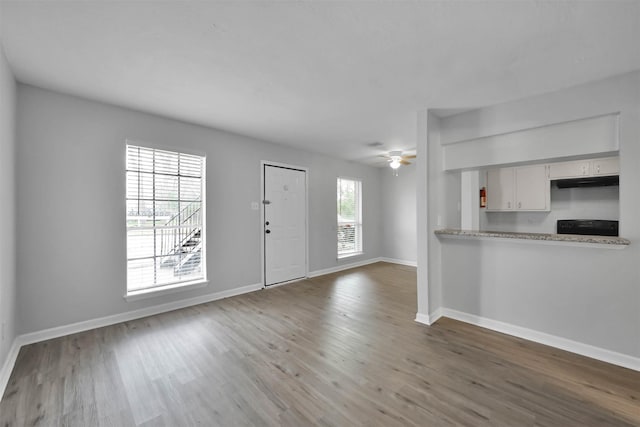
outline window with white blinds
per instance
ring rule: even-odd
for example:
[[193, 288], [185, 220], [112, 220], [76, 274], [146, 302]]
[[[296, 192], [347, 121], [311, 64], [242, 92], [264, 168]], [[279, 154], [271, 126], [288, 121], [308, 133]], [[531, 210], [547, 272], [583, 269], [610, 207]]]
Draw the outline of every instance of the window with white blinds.
[[127, 294], [165, 286], [185, 284], [205, 280], [204, 197], [205, 157], [200, 156], [136, 146], [126, 145], [126, 221], [127, 243]]
[[337, 247], [338, 257], [353, 255], [362, 253], [362, 234], [361, 181], [343, 178], [337, 178]]

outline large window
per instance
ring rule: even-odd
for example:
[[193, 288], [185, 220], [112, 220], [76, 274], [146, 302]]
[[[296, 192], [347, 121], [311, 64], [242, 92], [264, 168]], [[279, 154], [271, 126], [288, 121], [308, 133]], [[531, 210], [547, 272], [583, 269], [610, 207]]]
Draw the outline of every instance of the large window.
[[343, 257], [362, 253], [362, 225], [361, 192], [361, 181], [343, 178], [337, 178], [337, 247], [338, 257]]
[[126, 211], [127, 243], [127, 295], [164, 287], [175, 287], [205, 280], [204, 255], [205, 249], [204, 234], [204, 194], [205, 158], [200, 156], [128, 145], [126, 149]]

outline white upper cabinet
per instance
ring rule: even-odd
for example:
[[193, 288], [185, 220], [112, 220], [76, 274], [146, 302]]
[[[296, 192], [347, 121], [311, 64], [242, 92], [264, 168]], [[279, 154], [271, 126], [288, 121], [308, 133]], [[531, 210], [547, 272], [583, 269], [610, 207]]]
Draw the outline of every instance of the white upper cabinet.
[[547, 177], [547, 169], [545, 165], [530, 166], [515, 168], [516, 193], [516, 210], [533, 211], [550, 211], [550, 186]]
[[589, 160], [585, 160], [557, 163], [553, 163], [549, 165], [549, 179], [553, 180], [558, 179], [566, 179], [583, 177], [588, 176], [619, 175], [619, 157], [612, 157], [610, 158], [605, 158]]
[[487, 212], [514, 211], [551, 211], [550, 192], [550, 180], [612, 175], [619, 175], [619, 157], [605, 158], [516, 167], [498, 168], [487, 170]]
[[597, 176], [608, 175], [619, 175], [619, 157], [614, 157], [610, 158], [597, 159], [592, 162], [592, 173]]
[[497, 211], [514, 210], [514, 192], [515, 188], [514, 175], [514, 168], [501, 168], [499, 169], [492, 169], [487, 172], [487, 210]]
[[585, 176], [589, 176], [591, 173], [591, 163], [588, 159], [583, 161], [577, 161], [549, 164], [549, 178], [554, 179], [571, 178]]
[[549, 181], [547, 177], [547, 165], [535, 165], [531, 166], [493, 169], [487, 171], [487, 211], [550, 211], [550, 200]]

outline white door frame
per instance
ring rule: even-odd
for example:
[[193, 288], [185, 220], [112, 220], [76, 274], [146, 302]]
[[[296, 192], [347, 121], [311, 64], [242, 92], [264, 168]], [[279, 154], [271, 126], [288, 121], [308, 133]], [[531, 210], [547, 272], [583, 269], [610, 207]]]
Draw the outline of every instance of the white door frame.
[[[309, 271], [309, 196], [308, 192], [309, 182], [309, 173], [308, 168], [276, 162], [262, 160], [260, 163], [260, 221], [261, 273], [261, 282], [263, 289], [266, 288], [265, 261], [265, 242], [264, 238], [265, 234], [264, 230], [265, 222], [265, 205], [263, 205], [265, 185], [265, 166], [271, 166], [303, 171], [305, 174], [305, 274], [304, 278], [308, 277]], [[288, 283], [288, 282], [271, 285], [272, 287]]]

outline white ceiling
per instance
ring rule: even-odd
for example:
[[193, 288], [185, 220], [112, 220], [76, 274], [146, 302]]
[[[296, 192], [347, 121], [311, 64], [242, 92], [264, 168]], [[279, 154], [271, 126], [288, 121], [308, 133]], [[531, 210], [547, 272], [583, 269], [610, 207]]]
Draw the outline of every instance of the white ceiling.
[[[361, 160], [385, 150], [415, 148], [416, 110], [433, 107], [444, 113], [504, 102], [640, 69], [640, 1], [419, 1], [360, 2], [350, 1], [262, 2], [28, 1], [1, 1], [2, 41], [17, 79], [21, 82], [354, 160]], [[383, 148], [370, 148], [366, 144], [376, 141], [384, 142]]]

